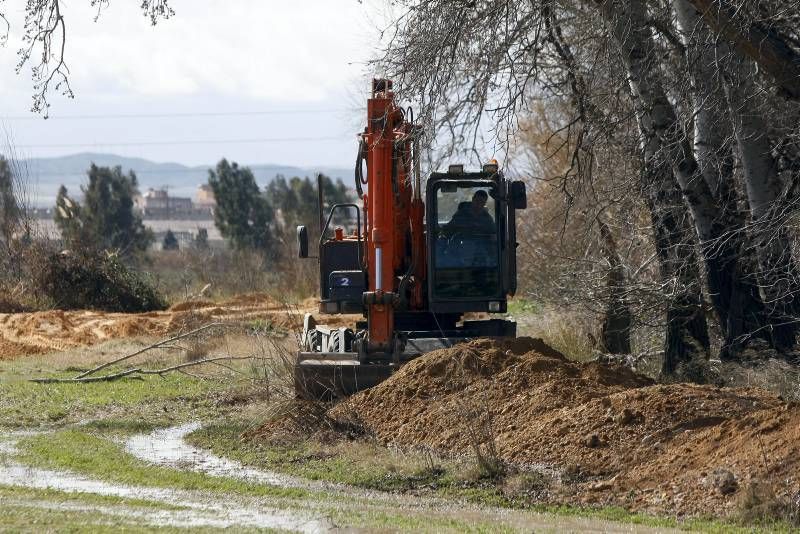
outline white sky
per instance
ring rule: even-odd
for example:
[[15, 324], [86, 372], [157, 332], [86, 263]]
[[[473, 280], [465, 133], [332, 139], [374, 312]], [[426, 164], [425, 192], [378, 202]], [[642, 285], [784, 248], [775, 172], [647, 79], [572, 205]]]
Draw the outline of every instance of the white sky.
[[[139, 8], [140, 0], [113, 0], [95, 24], [90, 0], [62, 0], [67, 28], [66, 53], [75, 99], [71, 101], [54, 92], [49, 98], [51, 119], [45, 120], [29, 111], [33, 92], [29, 70], [15, 74], [24, 0], [8, 0], [2, 4], [12, 25], [9, 43], [0, 50], [0, 82], [4, 88], [0, 111], [0, 124], [19, 157], [43, 157], [91, 151], [192, 164], [213, 163], [223, 156], [245, 163], [275, 163], [303, 166], [320, 165], [351, 166], [356, 149], [355, 135], [363, 126], [362, 107], [367, 95], [369, 77], [364, 62], [376, 53], [380, 26], [387, 24], [381, 0], [363, 4], [356, 0], [170, 0], [177, 15], [152, 27]], [[92, 115], [157, 115], [187, 114], [179, 117], [108, 118], [79, 120], [68, 117]], [[319, 139], [325, 140], [275, 141], [281, 139]], [[207, 115], [234, 112], [240, 115]], [[281, 113], [253, 114], [267, 110]]]

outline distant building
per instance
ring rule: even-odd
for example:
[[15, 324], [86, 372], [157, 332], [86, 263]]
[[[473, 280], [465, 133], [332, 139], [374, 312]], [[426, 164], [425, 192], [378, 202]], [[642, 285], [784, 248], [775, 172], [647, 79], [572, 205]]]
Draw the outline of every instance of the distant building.
[[145, 194], [136, 198], [135, 202], [137, 208], [145, 218], [157, 219], [162, 218], [167, 219], [193, 215], [193, 205], [190, 198], [175, 197], [171, 197], [166, 189], [149, 189]]
[[202, 184], [198, 186], [195, 197], [195, 204], [198, 209], [203, 207], [213, 209], [216, 205], [215, 197], [211, 186], [207, 184]]

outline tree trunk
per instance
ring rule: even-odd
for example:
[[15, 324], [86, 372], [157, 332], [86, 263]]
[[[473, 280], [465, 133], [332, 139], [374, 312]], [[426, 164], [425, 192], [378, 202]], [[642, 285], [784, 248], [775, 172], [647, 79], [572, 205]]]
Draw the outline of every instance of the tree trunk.
[[756, 75], [750, 61], [733, 55], [728, 64], [725, 88], [742, 165], [747, 197], [751, 213], [752, 240], [758, 257], [759, 280], [777, 349], [790, 350], [795, 346], [798, 327], [795, 319], [800, 309], [794, 298], [800, 291], [799, 274], [791, 252], [791, 245], [787, 230], [788, 210], [781, 198], [782, 188], [767, 133], [768, 127], [758, 109], [757, 97], [751, 78]]
[[710, 344], [706, 320], [702, 305], [700, 277], [695, 249], [695, 240], [689, 215], [683, 202], [682, 195], [667, 164], [657, 165], [655, 161], [645, 164], [646, 172], [642, 175], [655, 236], [655, 246], [659, 260], [660, 275], [665, 287], [667, 329], [665, 337], [662, 373], [669, 375], [674, 373], [680, 363], [688, 363], [697, 357], [708, 358]]
[[630, 336], [632, 321], [632, 314], [626, 298], [627, 285], [624, 266], [617, 249], [616, 243], [610, 230], [604, 221], [597, 219], [601, 238], [601, 249], [609, 265], [609, 269], [607, 275], [606, 288], [608, 292], [605, 312], [601, 329], [601, 343], [603, 352], [615, 354], [631, 354], [631, 348]]
[[642, 0], [608, 0], [601, 5], [601, 11], [619, 48], [628, 73], [642, 143], [647, 179], [643, 185], [649, 196], [649, 200], [663, 280], [674, 283], [667, 310], [667, 333], [662, 371], [671, 375], [681, 362], [690, 362], [698, 356], [708, 359], [709, 341], [706, 322], [703, 314], [699, 273], [694, 246], [695, 242], [682, 197], [686, 198], [695, 222], [695, 229], [703, 242], [716, 235], [715, 207], [710, 189], [702, 177], [685, 136], [681, 133], [675, 112], [662, 87], [655, 66], [654, 44], [647, 25], [646, 9]]
[[731, 134], [731, 122], [720, 72], [717, 66], [719, 56], [725, 56], [731, 52], [726, 45], [717, 43], [705, 25], [700, 15], [688, 0], [672, 0], [686, 54], [686, 62], [692, 84], [694, 126], [693, 149], [701, 175], [711, 191], [718, 209], [719, 224], [714, 228], [722, 232], [713, 236], [712, 241], [705, 243], [703, 252], [710, 298], [717, 314], [725, 339], [721, 352], [722, 359], [735, 358], [750, 336], [759, 336], [774, 345], [766, 320], [764, 305], [752, 270], [756, 263], [747, 244], [744, 213], [739, 209], [739, 199], [734, 185], [732, 149], [727, 144]]

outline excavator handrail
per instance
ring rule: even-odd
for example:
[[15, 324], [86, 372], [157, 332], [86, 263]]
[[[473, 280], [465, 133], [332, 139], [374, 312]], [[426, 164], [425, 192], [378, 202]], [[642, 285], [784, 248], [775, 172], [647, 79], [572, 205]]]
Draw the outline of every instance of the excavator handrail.
[[327, 219], [320, 234], [319, 241], [319, 247], [321, 247], [324, 241], [326, 232], [328, 231], [333, 216], [336, 210], [342, 208], [354, 208], [356, 212], [357, 224], [358, 259], [359, 265], [362, 266], [362, 270], [363, 272], [362, 244], [361, 213], [361, 209], [356, 203], [338, 203], [331, 206]]

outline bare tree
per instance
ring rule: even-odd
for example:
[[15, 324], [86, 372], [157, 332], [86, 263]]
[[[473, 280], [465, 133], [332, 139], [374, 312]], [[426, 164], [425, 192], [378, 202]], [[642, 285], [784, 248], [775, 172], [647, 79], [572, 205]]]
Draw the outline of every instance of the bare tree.
[[[789, 43], [791, 37], [781, 34], [780, 30], [774, 26], [766, 26], [748, 17], [746, 11], [741, 9], [747, 5], [740, 0], [740, 6], [725, 0], [687, 0], [701, 13], [707, 24], [739, 50], [742, 55], [749, 57], [755, 61], [772, 76], [777, 84], [786, 94], [795, 99], [800, 99], [800, 56]], [[797, 5], [792, 5], [788, 9], [797, 12]]]
[[[564, 216], [594, 220], [576, 208], [583, 198], [593, 198], [600, 211], [623, 197], [598, 191], [598, 175], [609, 173], [599, 166], [612, 146], [622, 147], [631, 122], [638, 131], [639, 169], [635, 194], [651, 216], [651, 233], [659, 265], [660, 294], [666, 321], [664, 372], [673, 372], [681, 362], [707, 356], [709, 345], [702, 292], [706, 288], [721, 335], [722, 357], [737, 358], [753, 339], [760, 338], [774, 348], [787, 352], [795, 346], [797, 314], [792, 304], [797, 293], [790, 223], [797, 180], [798, 163], [797, 136], [786, 124], [781, 131], [767, 124], [760, 128], [762, 146], [745, 128], [758, 128], [753, 119], [789, 106], [780, 94], [792, 96], [789, 64], [780, 73], [769, 64], [792, 59], [796, 42], [791, 18], [778, 0], [760, 3], [758, 13], [739, 2], [733, 18], [720, 25], [719, 16], [734, 13], [725, 2], [715, 2], [716, 12], [697, 11], [699, 0], [541, 0], [519, 3], [486, 0], [467, 4], [442, 0], [408, 0], [379, 65], [399, 79], [407, 97], [425, 101], [424, 116], [430, 131], [445, 135], [448, 142], [439, 146], [454, 153], [464, 144], [477, 153], [481, 132], [493, 131], [499, 144], [509, 147], [518, 127], [540, 105], [568, 101], [571, 113], [551, 135], [557, 141], [552, 153], [569, 152], [568, 165], [559, 178], [546, 177], [548, 186], [558, 181], [564, 200]], [[769, 46], [786, 48], [781, 58], [771, 51], [754, 58], [767, 74], [737, 71], [735, 67], [753, 56], [746, 51], [760, 31], [769, 33]], [[763, 106], [753, 106], [745, 81], [757, 86]], [[592, 263], [603, 258], [603, 247], [594, 247]], [[757, 167], [756, 155], [774, 168]], [[734, 97], [749, 103], [737, 106]]]
[[[30, 65], [34, 91], [31, 111], [47, 114], [49, 107], [48, 96], [53, 90], [69, 98], [74, 96], [69, 80], [69, 70], [67, 58], [67, 27], [65, 15], [66, 4], [60, 0], [26, 0], [24, 5], [25, 19], [22, 35], [22, 47], [17, 51], [18, 61], [16, 68], [17, 73], [21, 72], [26, 66]], [[167, 0], [139, 0], [144, 14], [155, 25], [160, 19], [167, 18], [174, 14]], [[97, 10], [95, 20], [99, 18], [103, 9], [107, 7], [111, 0], [84, 0]], [[5, 33], [0, 36], [0, 44], [6, 45], [8, 34], [11, 30], [5, 10], [0, 8], [0, 18], [5, 24]]]

